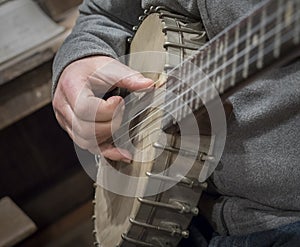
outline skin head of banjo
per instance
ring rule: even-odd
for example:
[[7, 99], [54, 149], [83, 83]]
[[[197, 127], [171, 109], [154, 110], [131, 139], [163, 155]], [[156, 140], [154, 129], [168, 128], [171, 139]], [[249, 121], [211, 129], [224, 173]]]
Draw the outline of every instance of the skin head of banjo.
[[[198, 214], [197, 206], [205, 183], [199, 183], [197, 177], [203, 166], [203, 161], [198, 155], [192, 168], [186, 175], [181, 177], [177, 185], [162, 193], [141, 198], [137, 198], [118, 195], [99, 186], [96, 187], [95, 200], [95, 229], [96, 245], [105, 247], [156, 246], [177, 246], [182, 237], [186, 238], [189, 234], [187, 229], [193, 216]], [[171, 13], [160, 7], [150, 9], [145, 16], [141, 17], [143, 21], [139, 27], [131, 43], [131, 53], [150, 51], [163, 52], [160, 58], [148, 56], [141, 60], [130, 59], [129, 66], [138, 71], [144, 71], [145, 67], [153, 66], [153, 70], [144, 74], [160, 84], [165, 84], [167, 78], [165, 73], [180, 63], [202, 45], [207, 40], [201, 22], [193, 22], [182, 16]], [[191, 147], [187, 141], [184, 151], [178, 151], [181, 144], [180, 135], [176, 134], [166, 134], [166, 146], [161, 146], [159, 133], [154, 131], [150, 139], [155, 143], [149, 143], [143, 139], [136, 141], [136, 146], [143, 151], [133, 156], [139, 155], [142, 157], [134, 157], [134, 160], [152, 160], [143, 163], [134, 161], [129, 165], [119, 163], [115, 166], [120, 172], [137, 177], [144, 176], [162, 186], [173, 179], [168, 174], [156, 175], [163, 171], [176, 159], [184, 165], [189, 159], [193, 158], [193, 136], [191, 136]], [[211, 142], [211, 137], [201, 137], [201, 151], [208, 153]], [[156, 121], [153, 128], [162, 129], [162, 121]], [[150, 118], [138, 127], [142, 129], [149, 124]], [[155, 117], [159, 119], [163, 113], [159, 111]], [[156, 157], [158, 150], [161, 154]]]

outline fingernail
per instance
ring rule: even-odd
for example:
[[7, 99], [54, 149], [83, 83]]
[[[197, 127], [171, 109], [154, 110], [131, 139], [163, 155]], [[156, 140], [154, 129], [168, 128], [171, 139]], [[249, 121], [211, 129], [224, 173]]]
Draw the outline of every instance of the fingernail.
[[120, 103], [122, 99], [123, 98], [121, 98], [117, 96], [113, 96], [108, 99], [109, 103], [113, 104], [118, 103]]
[[120, 160], [123, 161], [125, 163], [131, 164], [132, 160], [128, 159], [124, 159]]
[[153, 83], [154, 82], [150, 79], [145, 77], [138, 77], [137, 80], [137, 82], [142, 83], [149, 83], [149, 82]]
[[137, 90], [135, 91], [143, 93], [144, 92], [151, 92], [154, 88], [154, 84], [151, 85], [151, 86]]

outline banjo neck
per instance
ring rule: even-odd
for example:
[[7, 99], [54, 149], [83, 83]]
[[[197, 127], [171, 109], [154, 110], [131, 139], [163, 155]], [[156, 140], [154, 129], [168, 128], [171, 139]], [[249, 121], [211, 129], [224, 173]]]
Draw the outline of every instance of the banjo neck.
[[[220, 96], [224, 100], [239, 89], [254, 81], [255, 78], [265, 72], [272, 67], [281, 65], [294, 59], [300, 55], [300, 0], [266, 0], [254, 9], [249, 15], [230, 26], [205, 45], [192, 56], [168, 73], [171, 75], [168, 82], [170, 86], [176, 84], [176, 78], [181, 78], [184, 84], [188, 84], [179, 92], [178, 101], [183, 97], [191, 99], [188, 104], [192, 111], [197, 111], [215, 98]], [[176, 112], [177, 117], [181, 120], [187, 116], [186, 107], [175, 101], [172, 107]], [[198, 69], [195, 71], [191, 68], [190, 64], [196, 65]], [[171, 122], [170, 118], [164, 125], [169, 126]], [[200, 95], [201, 100], [197, 99]]]

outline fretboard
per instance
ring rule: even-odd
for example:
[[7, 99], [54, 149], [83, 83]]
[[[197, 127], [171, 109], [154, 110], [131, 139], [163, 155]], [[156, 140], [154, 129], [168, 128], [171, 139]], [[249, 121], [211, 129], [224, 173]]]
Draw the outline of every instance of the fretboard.
[[239, 88], [254, 80], [254, 78], [272, 66], [279, 65], [292, 59], [300, 55], [300, 0], [266, 0], [259, 5], [245, 18], [232, 25], [218, 35], [204, 46], [192, 57], [170, 72], [169, 86], [178, 84], [178, 78], [180, 78], [180, 86], [174, 87], [173, 93], [178, 94], [178, 101], [174, 100], [170, 109], [175, 113], [177, 120], [184, 119], [188, 113], [186, 105], [180, 105], [184, 102], [194, 111], [213, 99], [218, 96], [225, 98], [231, 95]]

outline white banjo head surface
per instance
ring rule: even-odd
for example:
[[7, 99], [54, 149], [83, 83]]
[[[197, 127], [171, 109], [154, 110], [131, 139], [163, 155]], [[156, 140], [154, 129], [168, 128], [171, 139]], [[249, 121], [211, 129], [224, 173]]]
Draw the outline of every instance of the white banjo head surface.
[[[120, 185], [119, 193], [112, 192], [98, 185], [95, 194], [95, 235], [98, 246], [106, 247], [155, 246], [177, 246], [181, 238], [188, 236], [187, 228], [193, 216], [198, 214], [197, 204], [200, 198], [204, 184], [198, 183], [197, 177], [203, 166], [201, 158], [197, 160], [193, 152], [193, 140], [197, 137], [191, 136], [185, 141], [176, 134], [165, 134], [163, 139], [161, 134], [163, 111], [154, 107], [149, 109], [138, 120], [140, 124], [135, 128], [133, 142], [137, 152], [133, 153], [133, 160], [132, 164], [117, 162], [110, 164], [115, 170], [122, 174], [137, 178], [145, 178], [134, 188], [130, 181], [115, 179], [108, 176], [103, 169], [103, 159], [99, 164], [97, 180], [97, 184], [111, 184], [115, 183]], [[162, 9], [158, 9], [147, 16], [141, 24], [131, 43], [131, 57], [128, 65], [134, 69], [141, 72], [147, 77], [152, 78], [163, 90], [167, 77], [165, 71], [166, 66], [177, 65], [192, 52], [172, 47], [166, 48], [165, 43], [171, 41], [182, 42], [189, 38], [192, 44], [197, 43], [188, 32], [183, 38], [182, 33], [176, 31], [162, 32], [167, 25], [178, 28], [178, 23], [186, 24], [171, 17], [164, 17], [160, 15], [170, 13]], [[172, 170], [166, 170], [173, 161], [183, 166], [192, 160], [193, 164], [192, 170], [188, 172], [185, 177], [175, 178], [176, 182], [180, 180], [179, 184], [161, 193], [143, 197], [140, 193], [149, 192], [149, 181], [159, 189], [165, 188], [172, 181]], [[200, 145], [202, 150], [209, 154], [211, 138], [205, 136]], [[164, 104], [165, 99], [159, 96], [160, 92], [155, 90], [151, 96], [153, 101], [159, 99], [159, 104]], [[122, 195], [122, 190], [127, 191], [129, 187], [140, 198]], [[176, 153], [184, 142], [187, 157]], [[168, 146], [169, 150], [160, 147], [161, 144]], [[149, 52], [153, 51], [152, 56]], [[156, 175], [163, 174], [163, 176]]]

